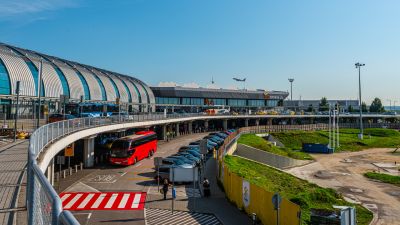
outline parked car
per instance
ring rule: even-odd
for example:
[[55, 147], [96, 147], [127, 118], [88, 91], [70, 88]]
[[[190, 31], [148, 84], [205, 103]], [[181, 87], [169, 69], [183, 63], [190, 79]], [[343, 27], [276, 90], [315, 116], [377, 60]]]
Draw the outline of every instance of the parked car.
[[176, 158], [182, 161], [187, 164], [194, 165], [195, 165], [196, 162], [187, 158], [183, 156], [175, 155], [171, 155], [173, 156], [169, 156], [166, 158]]
[[160, 168], [164, 166], [165, 168], [165, 165], [173, 166], [181, 168], [193, 168], [193, 165], [189, 164], [188, 164], [179, 159], [175, 158], [165, 158], [162, 160], [162, 164], [163, 164]]

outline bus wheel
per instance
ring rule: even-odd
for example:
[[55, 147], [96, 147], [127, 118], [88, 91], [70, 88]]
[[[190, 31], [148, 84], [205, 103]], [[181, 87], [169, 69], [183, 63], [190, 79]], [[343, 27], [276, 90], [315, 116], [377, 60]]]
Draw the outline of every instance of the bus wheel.
[[154, 150], [149, 151], [151, 152], [151, 156], [155, 155], [154, 154]]
[[137, 158], [135, 158], [133, 164], [135, 165], [137, 162]]
[[151, 156], [151, 149], [148, 153], [148, 157], [146, 158], [150, 158]]

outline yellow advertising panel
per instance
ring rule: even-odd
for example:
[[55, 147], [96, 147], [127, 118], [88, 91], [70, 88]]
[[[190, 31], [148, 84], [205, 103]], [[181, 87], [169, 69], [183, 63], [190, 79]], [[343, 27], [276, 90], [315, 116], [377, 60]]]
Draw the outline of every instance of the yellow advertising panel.
[[73, 157], [74, 155], [74, 143], [73, 143], [69, 145], [65, 148], [65, 156], [68, 157]]

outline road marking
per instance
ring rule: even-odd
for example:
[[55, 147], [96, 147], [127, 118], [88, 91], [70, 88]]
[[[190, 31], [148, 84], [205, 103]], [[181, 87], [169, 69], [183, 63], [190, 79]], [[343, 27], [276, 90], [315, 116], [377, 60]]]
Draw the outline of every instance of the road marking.
[[129, 198], [130, 194], [124, 194], [122, 199], [118, 207], [119, 208], [124, 208]]
[[64, 195], [63, 195], [61, 199], [62, 203], [70, 196], [72, 195], [70, 194], [66, 194]]
[[112, 196], [107, 203], [105, 207], [106, 208], [111, 208], [113, 205], [118, 195], [119, 194], [112, 194]]
[[91, 199], [93, 198], [94, 194], [92, 193], [88, 195], [87, 196], [78, 207], [80, 210], [80, 208], [84, 208]]
[[121, 177], [127, 174], [127, 172], [125, 172], [121, 174]]
[[59, 194], [62, 200], [63, 208], [73, 211], [86, 210], [143, 210], [145, 202], [146, 194], [145, 192], [109, 192], [105, 193], [91, 192], [67, 192]]
[[132, 208], [138, 208], [140, 202], [141, 196], [141, 194], [136, 194], [133, 201], [131, 209]]
[[175, 211], [172, 216], [170, 210], [158, 209], [153, 209], [147, 208], [144, 212], [145, 223], [148, 225], [154, 225], [158, 224], [169, 225], [181, 224], [196, 225], [223, 225], [213, 214], [208, 214], [189, 212], [179, 211]]
[[65, 209], [68, 209], [72, 207], [75, 202], [79, 200], [79, 198], [83, 195], [81, 194], [77, 194], [72, 200], [68, 202], [68, 203], [65, 207]]
[[125, 178], [128, 180], [145, 181], [154, 180], [153, 178], [143, 177], [134, 177], [132, 178]]
[[101, 203], [105, 197], [107, 195], [104, 193], [102, 194], [100, 194], [100, 195], [96, 201], [91, 208], [96, 208], [94, 209], [98, 208]]

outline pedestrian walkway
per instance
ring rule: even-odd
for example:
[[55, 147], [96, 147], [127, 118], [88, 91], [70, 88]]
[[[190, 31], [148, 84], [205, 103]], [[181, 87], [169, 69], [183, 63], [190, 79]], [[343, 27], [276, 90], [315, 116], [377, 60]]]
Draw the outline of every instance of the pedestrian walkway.
[[214, 215], [210, 214], [190, 212], [180, 211], [176, 211], [172, 214], [171, 210], [159, 209], [145, 209], [145, 217], [147, 225], [157, 225], [161, 224], [166, 225], [179, 225], [183, 224], [200, 225], [220, 225], [222, 224]]
[[63, 209], [72, 211], [83, 210], [141, 210], [144, 208], [144, 204], [146, 197], [146, 193], [140, 192], [103, 192], [105, 193], [97, 192], [64, 192], [60, 194], [61, 202], [62, 200]]
[[27, 218], [25, 201], [26, 183], [26, 171], [28, 147], [29, 141], [25, 140], [21, 141], [20, 140], [15, 143], [10, 143], [1, 147], [0, 148], [0, 224], [9, 225], [22, 225], [27, 223]]
[[[221, 191], [217, 184], [215, 170], [216, 172], [216, 161], [212, 158], [207, 161], [206, 166], [205, 178], [206, 176], [210, 182], [211, 197], [200, 197], [202, 198], [194, 197], [189, 198], [187, 197], [177, 196], [174, 202], [174, 210], [183, 211], [194, 213], [211, 214], [218, 218], [220, 223], [226, 225], [243, 225], [252, 224], [251, 219], [246, 214], [242, 212], [236, 207], [227, 201], [225, 193]], [[169, 190], [167, 200], [163, 200], [163, 197], [159, 194], [148, 194], [146, 200], [146, 212], [153, 209], [166, 210], [171, 214], [171, 192]], [[153, 186], [151, 190], [157, 190], [157, 186]]]

